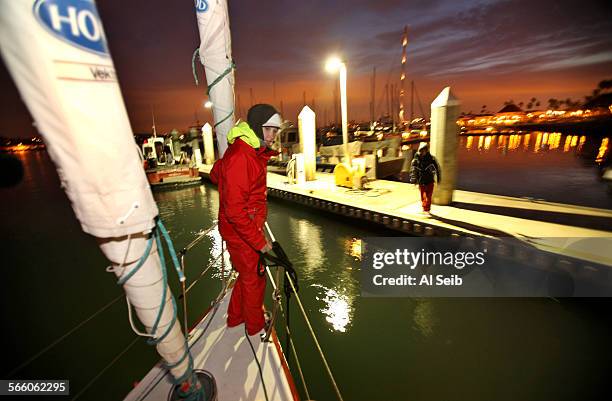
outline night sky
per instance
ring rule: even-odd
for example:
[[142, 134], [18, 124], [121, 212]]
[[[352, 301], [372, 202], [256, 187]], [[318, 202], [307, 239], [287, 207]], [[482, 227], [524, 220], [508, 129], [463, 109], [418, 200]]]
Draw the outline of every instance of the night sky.
[[[236, 92], [245, 111], [250, 105], [249, 88], [253, 88], [255, 102], [274, 102], [272, 82], [276, 82], [276, 107], [283, 101], [285, 118], [295, 121], [305, 90], [307, 103], [315, 102], [318, 121], [333, 120], [332, 94], [338, 78], [324, 71], [325, 58], [334, 53], [347, 59], [348, 74], [349, 120], [368, 120], [372, 67], [377, 69], [377, 115], [385, 111], [384, 84], [399, 84], [402, 30], [405, 24], [409, 29], [407, 81], [414, 80], [424, 109], [428, 112], [429, 104], [444, 87], [450, 85], [463, 104], [462, 110], [479, 112], [483, 104], [493, 111], [499, 110], [506, 99], [528, 102], [531, 97], [539, 98], [543, 108], [550, 97], [580, 99], [591, 93], [599, 81], [612, 78], [612, 8], [607, 1], [523, 0], [452, 0], [302, 1], [261, 1], [229, 0], [230, 20], [236, 69]], [[191, 70], [191, 55], [199, 43], [193, 1], [143, 0], [98, 0], [98, 5], [134, 132], [151, 131], [151, 106], [155, 110], [158, 132], [186, 128], [198, 119], [202, 122], [211, 120], [210, 112], [202, 108], [206, 88], [195, 86]], [[0, 136], [28, 136], [34, 133], [29, 114], [21, 101], [4, 65], [0, 63]]]

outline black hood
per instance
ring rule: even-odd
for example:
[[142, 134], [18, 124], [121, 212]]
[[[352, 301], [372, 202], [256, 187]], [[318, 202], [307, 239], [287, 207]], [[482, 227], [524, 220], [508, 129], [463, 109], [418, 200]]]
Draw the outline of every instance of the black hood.
[[276, 109], [272, 106], [268, 104], [257, 104], [252, 107], [248, 110], [247, 117], [247, 122], [251, 128], [262, 141], [263, 137], [262, 125], [268, 121], [273, 115], [278, 113]]

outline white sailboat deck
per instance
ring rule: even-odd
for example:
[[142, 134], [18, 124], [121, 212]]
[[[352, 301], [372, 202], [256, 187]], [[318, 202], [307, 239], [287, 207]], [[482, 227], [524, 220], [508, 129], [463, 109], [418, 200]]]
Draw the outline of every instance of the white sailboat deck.
[[[244, 324], [230, 329], [226, 327], [227, 309], [231, 292], [229, 291], [220, 303], [217, 310], [211, 309], [206, 316], [192, 331], [189, 343], [194, 361], [194, 368], [210, 371], [214, 376], [217, 384], [218, 400], [247, 401], [266, 400], [256, 360], [245, 336]], [[275, 333], [272, 334], [271, 342], [263, 343], [258, 335], [249, 336], [261, 366], [269, 401], [298, 400], [293, 396], [291, 378]], [[168, 372], [158, 363], [126, 397], [125, 401], [158, 400], [167, 400], [173, 386]]]

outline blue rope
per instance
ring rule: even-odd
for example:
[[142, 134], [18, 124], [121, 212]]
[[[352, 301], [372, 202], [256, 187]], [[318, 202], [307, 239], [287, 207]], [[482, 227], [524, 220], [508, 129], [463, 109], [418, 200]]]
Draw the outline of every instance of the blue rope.
[[184, 281], [185, 279], [184, 275], [181, 269], [176, 252], [171, 239], [168, 232], [160, 219], [158, 222], [158, 226], [165, 240], [176, 271], [179, 277], [180, 281]]
[[[236, 69], [235, 61], [231, 60], [230, 66], [221, 74], [209, 85], [207, 87], [206, 93], [208, 97], [212, 89], [218, 83], [235, 69]], [[199, 55], [199, 48], [197, 47], [192, 56], [192, 71], [196, 85], [199, 85], [199, 81], [197, 76], [196, 65], [196, 59]], [[214, 124], [214, 128], [218, 127], [221, 124], [230, 118], [234, 115], [234, 110], [231, 110], [226, 116], [216, 123]]]
[[147, 246], [144, 253], [140, 259], [139, 260], [136, 266], [129, 272], [120, 278], [117, 283], [118, 285], [122, 285], [130, 279], [142, 266], [148, 257], [150, 253], [152, 246], [153, 240], [153, 236], [147, 241]]
[[[180, 268], [177, 255], [172, 241], [167, 230], [159, 218], [152, 232], [151, 238], [147, 241], [147, 246], [143, 254], [134, 268], [129, 272], [120, 278], [117, 283], [123, 285], [142, 267], [149, 256], [152, 248], [153, 241], [155, 241], [157, 246], [160, 260], [162, 276], [162, 283], [163, 287], [161, 305], [151, 330], [153, 337], [147, 340], [148, 345], [155, 345], [160, 343], [168, 336], [177, 320], [177, 307], [175, 298], [171, 294], [171, 300], [173, 311], [171, 321], [167, 328], [161, 336], [156, 337], [158, 326], [165, 308], [167, 292], [167, 266], [161, 239], [165, 240], [171, 258], [180, 280], [184, 280], [184, 275]], [[185, 342], [185, 352], [178, 361], [172, 364], [164, 364], [164, 367], [169, 370], [179, 365], [188, 357], [188, 366], [184, 374], [178, 378], [173, 378], [173, 382], [176, 386], [182, 384], [185, 380], [190, 379], [190, 386], [188, 390], [184, 392], [179, 389], [180, 396], [186, 401], [200, 401], [204, 400], [204, 392], [197, 385], [198, 381], [197, 376], [193, 369], [194, 362], [186, 339]]]
[[197, 77], [196, 66], [196, 61], [195, 63], [196, 57], [200, 56], [199, 55], [199, 47], [198, 49], [197, 47], [192, 56], [192, 71], [196, 85], [197, 87], [199, 84], [199, 82]]

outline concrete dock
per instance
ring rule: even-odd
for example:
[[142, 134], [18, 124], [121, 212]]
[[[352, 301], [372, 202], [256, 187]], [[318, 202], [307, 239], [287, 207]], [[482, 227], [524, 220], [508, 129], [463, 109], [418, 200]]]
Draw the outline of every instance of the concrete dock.
[[[421, 213], [420, 198], [418, 188], [408, 183], [380, 180], [369, 182], [367, 190], [354, 190], [335, 186], [333, 174], [316, 172], [316, 180], [298, 184], [289, 184], [286, 176], [269, 172], [267, 178], [268, 196], [285, 199], [310, 207], [356, 219], [367, 221], [410, 235], [423, 236], [457, 236], [479, 241], [501, 237], [513, 237], [526, 245], [557, 256], [550, 263], [561, 263], [568, 269], [574, 269], [579, 266], [586, 267], [599, 271], [601, 266], [612, 267], [612, 211], [608, 210], [458, 190], [454, 191], [452, 206], [432, 205], [432, 217]], [[207, 178], [212, 165], [202, 165], [199, 173]], [[596, 267], [588, 264], [601, 265]]]

